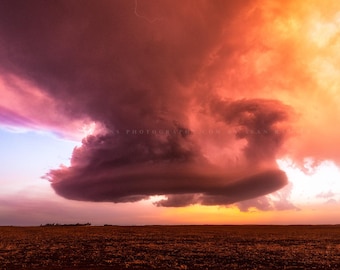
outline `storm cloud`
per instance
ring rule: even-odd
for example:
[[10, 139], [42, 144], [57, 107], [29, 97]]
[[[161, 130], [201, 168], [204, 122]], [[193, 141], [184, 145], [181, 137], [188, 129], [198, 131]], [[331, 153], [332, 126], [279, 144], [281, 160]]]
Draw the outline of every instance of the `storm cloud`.
[[[284, 172], [278, 169], [275, 159], [289, 136], [286, 130], [292, 115], [292, 109], [278, 100], [253, 97], [257, 89], [248, 88], [249, 96], [238, 96], [233, 88], [226, 88], [223, 96], [213, 81], [221, 75], [221, 70], [232, 64], [252, 44], [245, 42], [247, 35], [252, 33], [251, 18], [244, 25], [241, 18], [247, 16], [255, 6], [249, 1], [166, 1], [138, 0], [94, 1], [34, 1], [0, 1], [0, 70], [4, 76], [16, 76], [28, 82], [45, 95], [63, 120], [58, 121], [37, 116], [37, 112], [28, 115], [32, 118], [65, 130], [70, 122], [85, 119], [101, 127], [82, 140], [82, 145], [74, 149], [70, 166], [52, 170], [46, 175], [57, 194], [69, 199], [93, 201], [132, 202], [148, 198], [153, 195], [165, 195], [169, 198], [155, 203], [159, 206], [184, 206], [192, 204], [215, 205], [225, 205], [262, 196], [275, 191], [287, 184], [287, 178]], [[0, 107], [0, 117], [28, 123], [18, 112]], [[237, 159], [232, 162], [213, 153], [207, 145], [216, 146], [229, 157]], [[43, 104], [39, 103], [36, 110], [41, 112]], [[219, 134], [210, 134], [209, 130], [216, 130]]]

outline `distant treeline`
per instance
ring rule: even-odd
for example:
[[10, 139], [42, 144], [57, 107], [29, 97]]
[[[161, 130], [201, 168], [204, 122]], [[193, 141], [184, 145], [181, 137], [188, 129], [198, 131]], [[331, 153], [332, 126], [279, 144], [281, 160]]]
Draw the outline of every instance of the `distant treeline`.
[[46, 224], [42, 225], [44, 224], [39, 225], [42, 227], [46, 227], [61, 226], [91, 226], [91, 223], [82, 223], [70, 224], [66, 224], [52, 223], [48, 223]]

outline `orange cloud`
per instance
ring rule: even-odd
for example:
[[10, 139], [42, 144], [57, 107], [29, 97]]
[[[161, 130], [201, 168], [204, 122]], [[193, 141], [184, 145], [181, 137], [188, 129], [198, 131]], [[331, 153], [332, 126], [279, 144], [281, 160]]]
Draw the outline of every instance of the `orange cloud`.
[[[147, 1], [89, 2], [75, 7], [66, 1], [41, 5], [23, 2], [20, 9], [6, 2], [0, 4], [0, 50], [1, 68], [6, 76], [14, 76], [17, 84], [29, 81], [30, 85], [17, 88], [14, 92], [2, 90], [3, 95], [21, 109], [14, 109], [2, 101], [0, 115], [3, 123], [52, 126], [65, 130], [69, 120], [98, 122], [99, 132], [88, 131], [82, 145], [74, 151], [71, 167], [51, 171], [49, 175], [53, 187], [62, 195], [74, 199], [134, 201], [153, 195], [169, 195], [169, 202], [197, 203], [197, 194], [215, 195], [218, 188], [224, 187], [227, 198], [232, 190], [242, 190], [236, 200], [216, 198], [211, 199], [218, 205], [248, 199], [257, 177], [249, 186], [242, 184], [249, 175], [231, 179], [224, 172], [249, 170], [262, 177], [262, 190], [251, 198], [277, 189], [267, 190], [267, 174], [273, 172], [271, 179], [280, 188], [285, 183], [275, 159], [288, 157], [301, 166], [304, 157], [310, 157], [317, 161], [328, 159], [339, 163], [340, 132], [336, 125], [340, 119], [339, 104], [338, 36], [340, 21], [336, 1], [323, 2], [319, 1], [253, 1]], [[159, 134], [131, 136], [126, 130], [146, 131], [146, 130], [173, 130], [177, 135]], [[228, 185], [217, 185], [221, 178], [210, 176], [213, 182], [210, 187], [207, 174], [215, 170], [225, 177]], [[24, 101], [26, 95], [34, 98], [34, 106], [28, 106]], [[191, 188], [182, 189], [183, 181], [192, 184]], [[252, 202], [259, 207], [268, 201], [261, 200]], [[249, 202], [239, 206], [244, 209], [252, 207]], [[40, 115], [46, 102], [50, 109]], [[227, 189], [231, 180], [236, 188]], [[135, 169], [140, 173], [139, 177], [130, 171]], [[197, 186], [191, 181], [196, 177], [199, 181]], [[29, 17], [23, 11], [36, 15]]]

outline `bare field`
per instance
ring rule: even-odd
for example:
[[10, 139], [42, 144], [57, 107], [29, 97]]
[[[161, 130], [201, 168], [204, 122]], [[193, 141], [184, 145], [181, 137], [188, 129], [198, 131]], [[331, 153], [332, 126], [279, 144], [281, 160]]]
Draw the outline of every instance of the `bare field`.
[[140, 226], [69, 227], [58, 226], [54, 227], [0, 227], [0, 269], [147, 269], [340, 269], [340, 226]]

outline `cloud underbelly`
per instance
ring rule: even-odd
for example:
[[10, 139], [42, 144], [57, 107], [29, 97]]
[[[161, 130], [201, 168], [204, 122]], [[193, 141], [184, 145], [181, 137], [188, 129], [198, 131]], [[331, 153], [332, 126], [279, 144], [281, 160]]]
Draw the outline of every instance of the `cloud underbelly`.
[[159, 206], [186, 206], [192, 204], [215, 205], [226, 205], [241, 201], [258, 197], [275, 191], [281, 188], [287, 184], [287, 177], [283, 171], [275, 169], [260, 170], [244, 173], [237, 172], [231, 173], [217, 172], [219, 168], [207, 168], [178, 165], [150, 166], [132, 166], [103, 172], [89, 173], [82, 173], [79, 171], [65, 170], [56, 182], [56, 173], [52, 179], [52, 186], [58, 194], [69, 199], [78, 200], [115, 202], [116, 203], [137, 201], [148, 198], [154, 195], [166, 195], [169, 199], [156, 202], [155, 204]]

